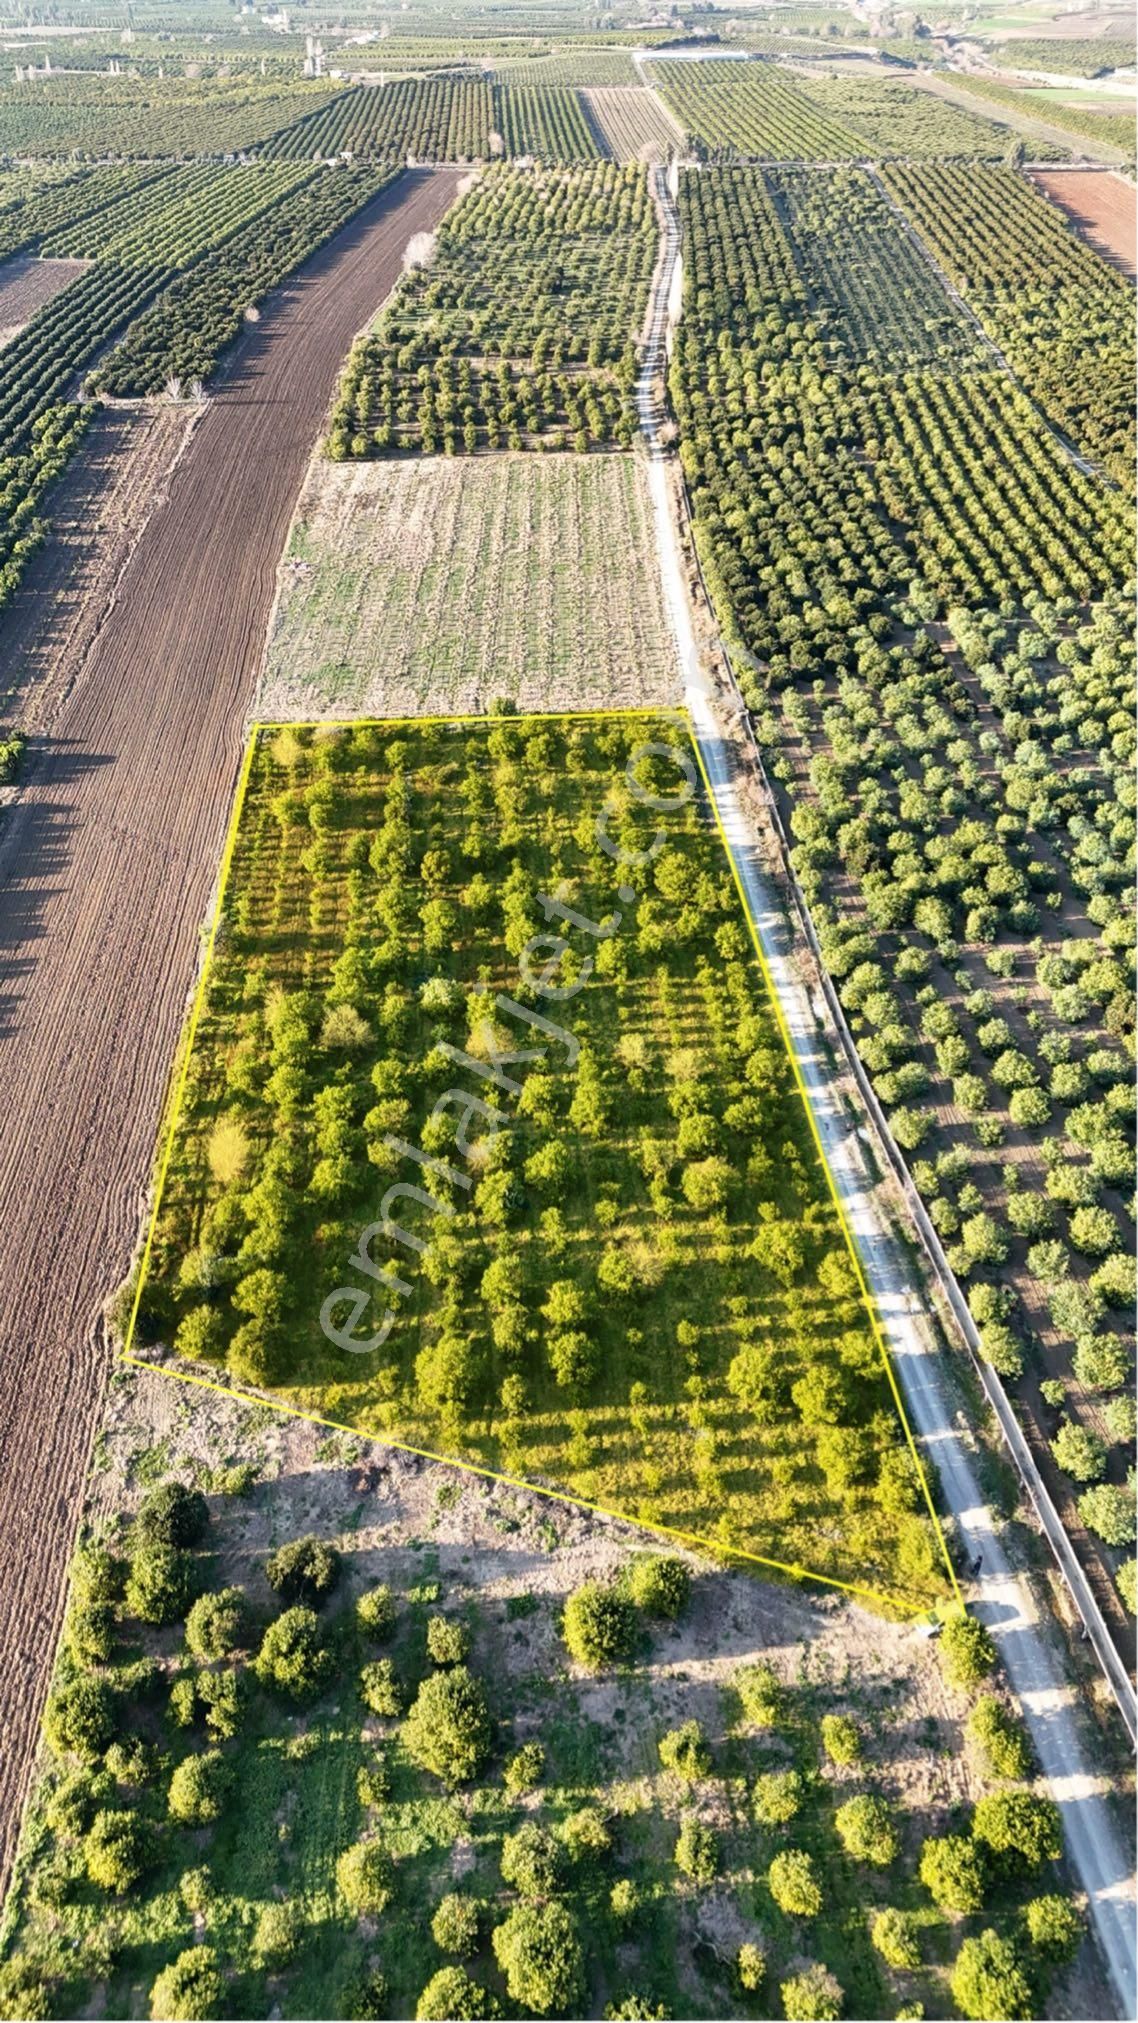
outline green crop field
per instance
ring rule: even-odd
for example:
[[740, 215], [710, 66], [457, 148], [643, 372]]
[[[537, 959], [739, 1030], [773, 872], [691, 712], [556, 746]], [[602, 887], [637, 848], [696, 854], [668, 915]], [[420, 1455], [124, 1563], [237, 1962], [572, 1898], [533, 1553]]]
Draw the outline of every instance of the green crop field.
[[[524, 720], [263, 732], [256, 739], [218, 940], [143, 1282], [136, 1340], [170, 1342], [178, 1354], [338, 1423], [443, 1453], [756, 1556], [855, 1584], [908, 1611], [945, 1595], [944, 1563], [882, 1358], [719, 840], [707, 814], [683, 725], [639, 716], [585, 722]], [[647, 794], [681, 803], [662, 816], [642, 804]]]

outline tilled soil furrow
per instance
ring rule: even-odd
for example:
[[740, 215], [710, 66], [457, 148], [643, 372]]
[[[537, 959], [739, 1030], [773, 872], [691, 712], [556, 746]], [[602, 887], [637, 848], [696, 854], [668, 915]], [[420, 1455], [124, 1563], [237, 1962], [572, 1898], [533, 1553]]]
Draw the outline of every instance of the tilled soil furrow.
[[[128, 1266], [150, 1168], [161, 1103], [198, 956], [198, 926], [208, 905], [272, 597], [276, 564], [308, 456], [349, 343], [396, 281], [407, 238], [436, 224], [453, 195], [457, 171], [408, 176], [311, 261], [266, 309], [192, 436], [136, 546], [86, 660], [37, 737], [23, 790], [0, 835], [0, 1303], [5, 1339], [0, 1372], [0, 1558], [8, 1569], [0, 1609], [0, 1882], [9, 1868], [60, 1608], [61, 1588], [108, 1358], [98, 1313]], [[58, 624], [50, 598], [68, 594], [48, 572], [42, 624]], [[0, 672], [3, 661], [18, 645], [0, 624]]]

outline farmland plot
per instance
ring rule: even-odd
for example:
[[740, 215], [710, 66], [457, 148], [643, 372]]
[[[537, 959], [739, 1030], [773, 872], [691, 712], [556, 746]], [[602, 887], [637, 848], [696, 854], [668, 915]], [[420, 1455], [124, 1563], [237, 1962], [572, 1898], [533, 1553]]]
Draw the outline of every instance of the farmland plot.
[[[235, 2015], [342, 2018], [378, 2008], [395, 2017], [488, 2006], [601, 2014], [616, 2003], [696, 2019], [739, 2015], [738, 1974], [781, 1991], [841, 1995], [846, 2018], [882, 2017], [919, 1999], [930, 2016], [948, 2012], [951, 1949], [993, 1927], [1018, 1960], [1027, 1954], [1025, 1905], [1056, 1888], [1052, 1809], [1022, 1787], [1031, 1760], [996, 1676], [968, 1689], [948, 1682], [938, 1646], [832, 1595], [823, 1601], [708, 1562], [651, 1552], [631, 1528], [204, 1392], [138, 1370], [123, 1372], [108, 1401], [51, 1703], [51, 1738], [25, 1818], [0, 1996], [12, 2015], [27, 2015], [38, 1989], [56, 2014], [161, 2012], [194, 1975], [195, 2004]], [[1022, 1780], [1011, 1798], [1043, 1832], [1039, 1859], [993, 1882], [965, 1925], [921, 1881], [924, 1842], [955, 1833], [973, 1875], [993, 1809], [1009, 1803], [996, 1769]], [[1049, 1895], [1057, 1957], [1029, 1956], [1039, 2013], [1109, 2014], [1089, 1946], [1070, 1970], [1081, 1927], [1073, 1903]], [[591, 1672], [570, 1656], [561, 1631], [566, 1605], [582, 1591], [600, 1595], [623, 1639], [620, 1657]], [[471, 1713], [464, 1750], [449, 1767], [415, 1740], [426, 1704], [454, 1694]], [[520, 1981], [509, 1934], [527, 1917], [556, 1940], [542, 1980]], [[126, 1805], [134, 1877], [100, 1860]], [[807, 1885], [807, 1917], [775, 1898], [787, 1856]], [[175, 1519], [184, 1542], [167, 1558], [150, 1541]], [[288, 1568], [319, 1577], [290, 1601]], [[81, 1755], [102, 1737], [114, 1726], [103, 1762]], [[362, 1860], [374, 1905], [360, 1912]], [[164, 1557], [166, 1586], [142, 1582]], [[86, 1694], [93, 1727], [71, 1719]], [[112, 1601], [85, 1602], [93, 1577]], [[279, 1660], [291, 1627], [295, 1668]]]
[[[825, 76], [812, 71], [808, 77], [798, 75], [795, 82], [822, 111], [865, 140], [865, 151], [880, 158], [1005, 160], [1014, 141], [1005, 126], [940, 97], [918, 84], [894, 78]], [[1039, 146], [1045, 159], [1065, 151], [1032, 142], [1033, 154]]]
[[678, 688], [674, 646], [662, 601], [643, 471], [636, 460], [611, 456], [503, 457], [469, 460], [422, 459], [392, 467], [346, 467], [314, 460], [279, 577], [279, 596], [256, 713], [263, 718], [473, 712], [497, 696], [509, 697], [522, 709], [602, 708], [673, 700]]
[[864, 140], [816, 106], [789, 76], [766, 61], [674, 62], [654, 58], [647, 68], [652, 82], [689, 135], [697, 152], [714, 162], [746, 158], [765, 160], [852, 160], [866, 153]]
[[582, 95], [611, 157], [622, 162], [660, 160], [677, 151], [683, 140], [682, 130], [654, 91], [646, 87], [589, 88]]
[[[684, 178], [685, 300], [669, 380], [707, 581], [795, 839], [794, 861], [861, 1052], [969, 1301], [991, 1364], [1013, 1385], [1039, 1459], [1124, 1651], [1132, 1650], [1134, 1501], [1123, 1486], [1134, 1421], [1121, 1393], [1131, 1374], [1133, 561], [1128, 517], [1119, 494], [1066, 462], [1008, 379], [963, 355], [932, 368], [896, 369], [910, 339], [907, 307], [895, 298], [875, 324], [862, 324], [874, 281], [885, 274], [870, 230], [858, 271], [828, 264], [833, 234], [812, 258], [810, 294], [770, 192], [788, 185], [788, 171], [704, 171]], [[928, 222], [951, 243], [1002, 171], [888, 171], [895, 187], [959, 178], [958, 215], [928, 205]], [[1009, 233], [1002, 249], [1027, 331], [1060, 327], [1071, 308], [1058, 287], [1046, 302], [1017, 263], [1041, 256]], [[844, 322], [810, 321], [821, 284], [849, 330], [868, 327], [877, 347], [874, 363], [845, 364], [832, 333]], [[824, 213], [826, 184], [810, 187], [808, 221]], [[1093, 258], [1056, 219], [1059, 248]]]
[[1089, 249], [1057, 210], [1027, 180], [1011, 169], [893, 164], [884, 171], [886, 181], [952, 279], [966, 289], [973, 308], [1004, 351], [1027, 392], [1076, 445], [1095, 458], [1128, 490], [1133, 489], [1135, 448], [1134, 415], [1135, 338], [1132, 288]]
[[1136, 244], [1136, 209], [1134, 184], [1108, 171], [1056, 171], [1036, 173], [1032, 179], [1045, 194], [1065, 211], [1086, 241], [1111, 262], [1133, 278], [1135, 274]]
[[[264, 731], [255, 738], [218, 939], [164, 1168], [134, 1340], [170, 1343], [179, 1358], [347, 1427], [446, 1455], [777, 1564], [856, 1584], [882, 1606], [910, 1611], [946, 1593], [945, 1563], [912, 1446], [898, 1427], [896, 1393], [708, 811], [697, 789], [688, 734], [671, 719], [642, 716], [591, 721], [501, 718], [475, 723]], [[559, 894], [547, 919], [607, 921], [595, 956], [542, 933], [540, 893]], [[374, 1312], [350, 1274], [360, 1231], [376, 1249], [362, 1267], [382, 1290]], [[517, 1058], [513, 1019], [544, 1036], [515, 1078], [492, 1065]], [[550, 943], [555, 965], [534, 991], [532, 963]], [[536, 1000], [574, 1022], [572, 1031], [526, 1009]], [[626, 927], [610, 912], [615, 878]], [[422, 1189], [419, 1134], [431, 1148]]]
[[265, 85], [261, 83], [230, 86], [179, 79], [85, 76], [81, 79], [52, 77], [0, 88], [0, 131], [10, 153], [35, 157], [79, 156], [98, 161], [120, 157], [137, 160], [194, 154], [223, 156], [251, 147], [335, 95], [322, 84]]
[[0, 264], [0, 344], [6, 343], [20, 332], [35, 313], [84, 271], [84, 262], [72, 260], [32, 259], [24, 256]]
[[343, 378], [329, 433], [329, 454], [338, 459], [441, 449], [448, 454], [500, 448], [586, 449], [633, 441], [637, 423], [631, 395], [658, 241], [657, 219], [643, 170], [608, 163], [531, 172], [502, 165], [489, 169], [452, 210], [441, 227], [427, 263], [408, 274], [373, 332], [354, 348]]

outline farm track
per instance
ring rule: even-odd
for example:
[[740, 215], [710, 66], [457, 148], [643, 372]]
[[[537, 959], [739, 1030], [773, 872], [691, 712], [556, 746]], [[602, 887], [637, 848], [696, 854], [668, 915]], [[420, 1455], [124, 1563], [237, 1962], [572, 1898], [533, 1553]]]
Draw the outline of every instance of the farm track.
[[[276, 565], [309, 453], [349, 344], [396, 282], [408, 238], [436, 224], [453, 196], [459, 171], [422, 172], [385, 192], [277, 293], [240, 349], [135, 546], [92, 646], [30, 756], [23, 790], [0, 835], [0, 1086], [6, 1122], [0, 1152], [0, 1307], [6, 1323], [0, 1394], [0, 1557], [8, 1570], [0, 1606], [0, 1885], [10, 1864], [52, 1654], [87, 1456], [110, 1358], [99, 1310], [126, 1271], [140, 1224], [160, 1107], [190, 985], [273, 595]], [[0, 667], [11, 650], [8, 624], [0, 628]]]

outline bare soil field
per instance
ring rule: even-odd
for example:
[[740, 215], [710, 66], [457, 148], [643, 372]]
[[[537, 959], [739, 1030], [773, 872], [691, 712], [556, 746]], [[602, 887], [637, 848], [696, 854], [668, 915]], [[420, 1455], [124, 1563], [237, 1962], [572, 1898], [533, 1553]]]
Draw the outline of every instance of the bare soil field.
[[[100, 407], [95, 413], [80, 452], [68, 465], [51, 499], [51, 538], [5, 614], [0, 639], [0, 712], [30, 737], [49, 731], [113, 603], [119, 580], [152, 513], [165, 501], [172, 472], [203, 409], [137, 404]], [[0, 806], [18, 800], [20, 787], [0, 787]]]
[[1085, 240], [1113, 264], [1132, 277], [1138, 272], [1136, 265], [1136, 194], [1134, 185], [1109, 171], [1053, 171], [1033, 171], [1032, 181], [1069, 216]]
[[584, 89], [580, 94], [592, 129], [608, 154], [620, 162], [660, 160], [683, 143], [682, 130], [653, 90], [644, 86]]
[[[6, 1742], [0, 1774], [0, 1873], [7, 1870], [59, 1613], [61, 1584], [108, 1359], [98, 1312], [124, 1274], [138, 1233], [162, 1096], [198, 954], [198, 928], [210, 892], [272, 598], [275, 568], [303, 471], [347, 347], [396, 280], [408, 237], [437, 223], [458, 180], [446, 171], [413, 176], [383, 195], [276, 295], [240, 350], [136, 544], [101, 626], [48, 724], [38, 724], [20, 797], [0, 832], [3, 991], [0, 1060], [5, 1126], [0, 1155], [0, 1305], [7, 1327], [0, 1395], [0, 1555], [9, 1571], [0, 1608], [0, 1725]], [[51, 542], [28, 587], [32, 599], [45, 584], [41, 624], [52, 624]], [[18, 651], [19, 610], [0, 626], [0, 668]]]
[[625, 455], [535, 455], [523, 453], [456, 459], [418, 459], [392, 464], [334, 464], [317, 453], [312, 462], [279, 576], [279, 594], [256, 711], [264, 721], [339, 713], [375, 716], [476, 712], [500, 695], [527, 709], [604, 708], [672, 701], [678, 690], [675, 652], [660, 589], [643, 468]]
[[0, 265], [0, 346], [10, 342], [38, 310], [59, 293], [91, 263], [86, 261], [65, 259], [42, 259], [30, 256], [18, 256]]

